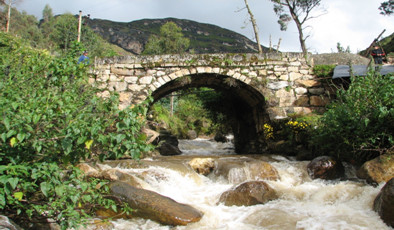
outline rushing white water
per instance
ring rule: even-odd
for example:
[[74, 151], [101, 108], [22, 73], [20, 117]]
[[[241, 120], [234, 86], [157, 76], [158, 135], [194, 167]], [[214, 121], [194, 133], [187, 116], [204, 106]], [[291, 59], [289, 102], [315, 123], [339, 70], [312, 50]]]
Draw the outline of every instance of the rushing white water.
[[[186, 226], [178, 226], [174, 227], [161, 225], [153, 221], [140, 218], [129, 220], [118, 220], [113, 222], [115, 229], [124, 230], [134, 229], [147, 230], [253, 230], [259, 229], [264, 230], [289, 230], [293, 229], [302, 230], [388, 230], [393, 229], [386, 225], [372, 209], [373, 201], [383, 185], [376, 188], [362, 183], [349, 181], [339, 181], [331, 182], [320, 180], [311, 180], [306, 172], [307, 162], [292, 161], [280, 156], [273, 156], [274, 161], [270, 162], [278, 171], [280, 175], [280, 179], [276, 181], [265, 181], [279, 193], [279, 199], [261, 205], [247, 206], [227, 206], [217, 203], [221, 194], [235, 185], [222, 178], [207, 177], [197, 174], [192, 171], [174, 170], [168, 167], [152, 166], [142, 169], [121, 169], [125, 172], [145, 172], [145, 188], [172, 198], [178, 202], [188, 204], [203, 212], [204, 216], [199, 222], [190, 224]], [[216, 154], [232, 154], [229, 144], [220, 144], [203, 140], [195, 141], [180, 141], [180, 148], [188, 155], [208, 155], [210, 150]], [[190, 146], [195, 144], [195, 148]]]

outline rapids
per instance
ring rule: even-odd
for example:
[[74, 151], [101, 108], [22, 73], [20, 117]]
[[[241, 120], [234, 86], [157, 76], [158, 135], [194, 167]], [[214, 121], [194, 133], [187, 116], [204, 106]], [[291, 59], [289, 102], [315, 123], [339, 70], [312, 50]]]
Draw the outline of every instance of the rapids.
[[[372, 209], [373, 201], [383, 185], [373, 187], [360, 182], [350, 180], [335, 181], [311, 180], [306, 171], [307, 161], [297, 161], [280, 156], [265, 156], [269, 163], [277, 169], [280, 175], [280, 180], [274, 181], [265, 181], [279, 193], [279, 199], [267, 203], [263, 205], [246, 206], [226, 206], [217, 203], [221, 194], [235, 185], [232, 181], [237, 181], [237, 172], [233, 173], [234, 180], [228, 180], [220, 177], [216, 177], [211, 174], [206, 177], [198, 174], [187, 166], [187, 162], [193, 158], [199, 156], [216, 158], [227, 157], [239, 158], [246, 157], [262, 157], [260, 156], [243, 156], [234, 154], [231, 143], [219, 143], [202, 139], [195, 140], [180, 140], [179, 146], [183, 153], [179, 156], [145, 159], [140, 162], [151, 165], [149, 167], [140, 169], [121, 167], [122, 171], [135, 173], [154, 172], [145, 174], [143, 187], [169, 197], [179, 202], [191, 205], [204, 213], [203, 217], [199, 222], [190, 224], [186, 226], [164, 226], [150, 220], [139, 218], [128, 220], [121, 219], [113, 221], [114, 229], [123, 230], [137, 229], [142, 230], [249, 230], [348, 230], [388, 230], [393, 229], [386, 225]], [[350, 177], [354, 177], [354, 170], [348, 166], [346, 174]]]

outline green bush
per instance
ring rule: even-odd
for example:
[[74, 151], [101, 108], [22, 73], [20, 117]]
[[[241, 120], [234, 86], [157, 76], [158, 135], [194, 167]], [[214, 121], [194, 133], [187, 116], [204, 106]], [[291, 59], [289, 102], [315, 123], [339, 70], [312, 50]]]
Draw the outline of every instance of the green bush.
[[324, 154], [329, 154], [343, 159], [361, 162], [368, 160], [392, 148], [394, 141], [393, 137], [394, 123], [394, 75], [382, 76], [372, 71], [365, 77], [352, 77], [349, 89], [345, 90], [339, 90], [337, 96], [337, 100], [331, 103], [328, 110], [321, 118], [321, 123], [312, 139], [312, 145], [317, 153]]
[[88, 66], [77, 63], [78, 53], [82, 48], [75, 42], [67, 56], [54, 58], [43, 51], [35, 50], [24, 46], [22, 41], [4, 33], [0, 33], [0, 183], [0, 209], [3, 214], [16, 218], [52, 218], [61, 224], [62, 228], [75, 227], [85, 219], [92, 210], [84, 205], [93, 204], [109, 206], [116, 209], [112, 201], [102, 197], [107, 193], [106, 186], [96, 187], [101, 181], [86, 181], [70, 163], [74, 164], [86, 159], [113, 159], [126, 156], [138, 159], [141, 153], [151, 150], [152, 146], [145, 144], [146, 136], [140, 132], [146, 110], [144, 105], [122, 110], [118, 109], [118, 96], [114, 94], [107, 100], [96, 96], [97, 89], [88, 84]]
[[316, 65], [313, 67], [313, 71], [316, 76], [320, 78], [332, 77], [333, 75], [334, 70], [336, 66], [337, 65]]

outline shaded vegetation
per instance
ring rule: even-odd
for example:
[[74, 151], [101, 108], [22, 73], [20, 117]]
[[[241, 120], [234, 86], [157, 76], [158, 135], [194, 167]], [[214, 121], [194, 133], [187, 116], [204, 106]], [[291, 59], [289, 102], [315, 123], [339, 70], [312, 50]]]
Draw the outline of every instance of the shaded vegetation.
[[226, 114], [225, 108], [221, 107], [225, 99], [222, 93], [213, 90], [209, 88], [195, 88], [193, 89], [183, 90], [176, 92], [174, 102], [174, 110], [172, 115], [170, 111], [170, 100], [169, 96], [163, 98], [154, 104], [150, 112], [153, 116], [154, 122], [161, 124], [161, 126], [168, 129], [179, 138], [188, 138], [187, 133], [190, 129], [196, 131], [197, 135], [204, 136], [212, 136], [219, 132], [222, 133], [231, 133], [231, 128], [229, 128], [228, 118]]

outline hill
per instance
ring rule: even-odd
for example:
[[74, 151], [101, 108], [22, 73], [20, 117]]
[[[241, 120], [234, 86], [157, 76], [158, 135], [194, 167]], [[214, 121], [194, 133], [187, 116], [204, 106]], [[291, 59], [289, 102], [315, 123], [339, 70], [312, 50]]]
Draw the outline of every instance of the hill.
[[[167, 18], [163, 19], [145, 19], [129, 22], [116, 22], [108, 20], [96, 19], [91, 19], [87, 21], [87, 24], [97, 33], [107, 41], [120, 47], [136, 55], [141, 54], [150, 35], [155, 34], [159, 34], [160, 28], [162, 25], [170, 21], [176, 23], [182, 30], [182, 32], [186, 38], [190, 39], [190, 49], [195, 53], [246, 53], [257, 52], [257, 44], [246, 37], [233, 31], [209, 24], [195, 22], [190, 20], [171, 18]], [[264, 52], [269, 48], [263, 47]]]

